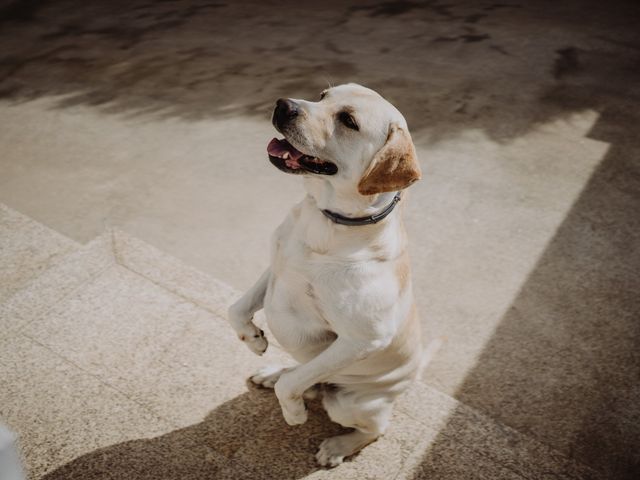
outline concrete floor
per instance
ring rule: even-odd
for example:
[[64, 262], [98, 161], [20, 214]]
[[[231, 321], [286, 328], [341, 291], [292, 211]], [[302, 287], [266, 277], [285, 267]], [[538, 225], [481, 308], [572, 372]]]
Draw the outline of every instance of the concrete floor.
[[34, 1], [8, 2], [0, 15], [0, 200], [76, 241], [87, 242], [109, 226], [117, 226], [241, 290], [247, 288], [266, 265], [269, 234], [303, 192], [298, 181], [273, 169], [266, 159], [265, 146], [274, 134], [268, 119], [274, 99], [281, 96], [313, 97], [327, 85], [356, 80], [378, 90], [406, 113], [426, 178], [412, 188], [408, 216], [415, 287], [426, 335], [447, 340], [423, 379], [430, 385], [596, 469], [606, 478], [636, 478], [640, 471], [640, 347], [640, 275], [640, 142], [636, 133], [640, 118], [640, 38], [638, 2], [552, 1], [382, 2], [250, 2], [226, 4], [202, 1], [155, 2], [132, 0], [91, 3]]

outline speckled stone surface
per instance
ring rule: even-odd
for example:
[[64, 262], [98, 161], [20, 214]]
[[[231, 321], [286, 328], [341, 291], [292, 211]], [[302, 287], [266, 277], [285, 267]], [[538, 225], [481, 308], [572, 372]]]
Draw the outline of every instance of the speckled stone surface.
[[417, 480], [428, 479], [499, 480], [522, 480], [530, 478], [546, 478], [544, 477], [532, 477], [522, 476], [517, 472], [482, 454], [470, 447], [450, 438], [438, 438], [424, 453], [412, 470], [406, 472], [404, 478]]
[[36, 342], [22, 335], [17, 334], [0, 341], [0, 417], [17, 433], [20, 447], [30, 478], [35, 478], [80, 456], [119, 442], [151, 437], [172, 430], [170, 424], [129, 398], [127, 394], [113, 388]]
[[119, 265], [114, 265], [92, 281], [57, 304], [46, 316], [27, 325], [22, 332], [42, 343], [88, 372], [128, 393], [178, 426], [188, 425], [203, 418], [212, 406], [232, 398], [246, 390], [245, 380], [264, 363], [284, 363], [289, 360], [278, 349], [271, 349], [262, 357], [256, 356], [243, 345], [223, 319]]
[[[514, 473], [529, 479], [541, 479], [545, 478], [595, 480], [602, 478], [600, 473], [585, 466], [541, 443], [535, 439], [497, 422], [441, 392], [422, 383], [417, 383], [398, 400], [396, 408], [432, 432], [431, 436], [422, 441], [418, 451], [422, 450], [421, 459], [410, 462], [413, 468], [425, 473], [442, 475], [446, 478], [511, 478]], [[468, 459], [474, 456], [484, 459], [480, 464]], [[459, 464], [452, 470], [448, 463]]]
[[[308, 404], [310, 413], [309, 421], [301, 427], [286, 427], [278, 412], [274, 412], [256, 429], [255, 440], [248, 442], [239, 449], [233, 459], [251, 470], [256, 478], [299, 478], [322, 479], [373, 479], [404, 478], [402, 472], [410, 467], [408, 462], [417, 445], [422, 445], [431, 432], [402, 412], [395, 411], [389, 428], [386, 434], [353, 457], [334, 469], [322, 469], [315, 462], [314, 455], [323, 439], [348, 431], [329, 421], [318, 401]], [[274, 462], [274, 458], [282, 457], [282, 452], [287, 452], [282, 461]]]
[[239, 296], [238, 292], [227, 285], [197, 270], [188, 266], [174, 258], [162, 253], [158, 250], [118, 229], [111, 229], [111, 235], [113, 242], [114, 255], [118, 263], [140, 274], [152, 282], [156, 283], [191, 302], [223, 316], [226, 316], [226, 307]]
[[29, 322], [39, 318], [43, 315], [58, 302], [77, 289], [90, 281], [103, 270], [109, 266], [115, 264], [114, 258], [111, 252], [110, 239], [106, 236], [101, 236], [83, 246], [47, 270], [26, 286], [17, 292], [8, 300], [0, 306], [0, 331], [7, 332], [18, 329]]
[[[242, 294], [225, 283], [224, 283], [162, 252], [156, 248], [117, 228], [112, 228], [102, 236], [110, 237], [114, 257], [117, 263], [182, 298], [224, 319], [228, 308]], [[270, 353], [280, 346], [271, 333], [262, 310], [254, 314], [254, 322], [265, 331], [270, 343]]]
[[[237, 296], [237, 292], [212, 280], [125, 233], [111, 230], [36, 279], [11, 305], [12, 312], [24, 322], [0, 343], [0, 416], [19, 434], [29, 477], [51, 480], [85, 479], [262, 479], [287, 478], [334, 479], [411, 479], [432, 478], [465, 479], [546, 479], [548, 473], [566, 480], [592, 480], [589, 471], [516, 432], [494, 422], [435, 389], [416, 383], [398, 402], [387, 434], [334, 470], [317, 467], [313, 456], [322, 440], [345, 430], [329, 421], [318, 400], [308, 402], [310, 420], [297, 428], [285, 424], [274, 392], [248, 384], [246, 378], [260, 366], [269, 363], [290, 364], [288, 357], [276, 347], [260, 358], [253, 354], [239, 341], [220, 313], [226, 310], [224, 303]], [[38, 298], [38, 288], [47, 293]]]
[[0, 304], [66, 255], [77, 249], [79, 245], [70, 239], [62, 235], [0, 203]]

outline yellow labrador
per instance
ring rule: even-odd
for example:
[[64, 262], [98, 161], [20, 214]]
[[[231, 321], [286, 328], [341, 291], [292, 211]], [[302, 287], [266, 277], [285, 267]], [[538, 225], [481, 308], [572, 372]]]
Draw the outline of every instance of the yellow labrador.
[[271, 265], [249, 291], [229, 309], [229, 321], [241, 339], [254, 353], [263, 354], [268, 344], [264, 334], [252, 321], [255, 312], [264, 307], [269, 327], [275, 338], [299, 364], [292, 368], [266, 367], [251, 378], [254, 383], [274, 388], [286, 422], [291, 425], [302, 424], [307, 418], [303, 395], [313, 389], [322, 391], [324, 407], [332, 420], [355, 431], [324, 440], [315, 456], [322, 466], [335, 466], [383, 434], [388, 424], [394, 399], [414, 381], [422, 361], [421, 335], [412, 292], [406, 236], [401, 215], [401, 191], [419, 179], [421, 174], [414, 147], [405, 120], [398, 110], [374, 91], [353, 83], [324, 90], [318, 102], [290, 99], [278, 99], [272, 123], [285, 138], [272, 140], [268, 147], [270, 161], [283, 172], [302, 175], [307, 194], [276, 230], [272, 239]]

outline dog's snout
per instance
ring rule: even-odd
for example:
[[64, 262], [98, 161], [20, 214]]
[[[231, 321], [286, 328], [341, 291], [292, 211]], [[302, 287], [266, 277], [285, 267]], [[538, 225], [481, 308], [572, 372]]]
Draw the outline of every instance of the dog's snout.
[[273, 123], [276, 128], [280, 129], [289, 121], [293, 119], [298, 116], [299, 110], [297, 103], [289, 99], [281, 98], [277, 100], [272, 119]]

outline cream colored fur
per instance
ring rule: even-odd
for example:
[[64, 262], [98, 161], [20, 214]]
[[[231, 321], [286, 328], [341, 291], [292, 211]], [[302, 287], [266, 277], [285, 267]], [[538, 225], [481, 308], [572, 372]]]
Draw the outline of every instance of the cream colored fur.
[[[306, 154], [336, 163], [339, 169], [334, 176], [303, 175], [307, 196], [295, 206], [273, 235], [270, 265], [257, 282], [229, 311], [229, 322], [249, 348], [259, 355], [267, 349], [268, 341], [252, 321], [255, 312], [264, 308], [270, 330], [279, 343], [299, 364], [289, 369], [265, 368], [251, 378], [255, 383], [274, 388], [286, 422], [292, 425], [303, 424], [307, 418], [303, 395], [319, 384], [331, 384], [322, 390], [323, 404], [332, 420], [346, 427], [354, 427], [354, 432], [325, 440], [316, 456], [321, 465], [334, 466], [384, 433], [390, 417], [393, 401], [415, 378], [422, 362], [421, 334], [412, 292], [406, 236], [402, 220], [402, 208], [406, 200], [406, 191], [397, 209], [377, 225], [345, 226], [334, 224], [321, 213], [322, 208], [353, 217], [374, 214], [390, 203], [397, 189], [405, 187], [419, 178], [420, 171], [404, 118], [393, 106], [376, 93], [359, 85], [349, 84], [328, 89], [319, 102], [296, 100], [301, 113], [283, 132], [290, 143]], [[347, 106], [361, 129], [356, 131], [345, 128], [337, 119], [337, 113]], [[374, 180], [367, 180], [367, 194], [359, 193], [359, 183], [374, 170], [378, 172]]]

